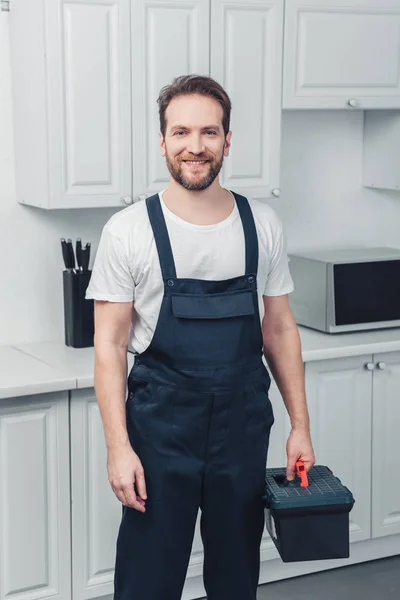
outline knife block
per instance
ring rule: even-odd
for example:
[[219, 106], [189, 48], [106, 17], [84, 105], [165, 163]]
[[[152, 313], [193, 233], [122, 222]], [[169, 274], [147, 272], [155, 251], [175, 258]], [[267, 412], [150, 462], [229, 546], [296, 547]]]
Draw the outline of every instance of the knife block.
[[63, 275], [64, 320], [65, 328], [65, 345], [78, 348], [90, 347], [94, 345], [94, 301], [85, 299], [85, 295], [91, 275], [91, 271], [80, 272], [76, 273], [64, 270]]

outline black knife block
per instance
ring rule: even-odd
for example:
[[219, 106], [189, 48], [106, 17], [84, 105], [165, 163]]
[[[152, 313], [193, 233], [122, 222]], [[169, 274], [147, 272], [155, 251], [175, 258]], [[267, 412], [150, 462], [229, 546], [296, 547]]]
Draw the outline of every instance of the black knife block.
[[79, 348], [90, 347], [94, 345], [94, 301], [85, 299], [85, 295], [91, 275], [91, 271], [79, 272], [75, 273], [64, 270], [63, 275], [64, 315], [65, 329], [65, 345]]

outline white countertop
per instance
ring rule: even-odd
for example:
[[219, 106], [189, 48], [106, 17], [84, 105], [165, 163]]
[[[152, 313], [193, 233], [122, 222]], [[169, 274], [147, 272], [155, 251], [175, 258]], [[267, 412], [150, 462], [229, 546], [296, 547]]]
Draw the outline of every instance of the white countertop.
[[0, 346], [0, 398], [5, 398], [50, 392], [70, 390], [76, 386], [76, 377], [64, 369], [60, 370], [49, 364], [22, 352], [11, 346]]
[[[94, 347], [79, 349], [68, 347], [61, 341], [21, 344], [13, 346], [0, 346], [0, 398], [4, 398], [55, 391], [94, 387]], [[299, 326], [302, 345], [302, 354], [304, 362], [400, 350], [400, 328], [341, 334], [325, 334]], [[133, 365], [133, 355], [128, 354], [128, 368]]]
[[400, 328], [349, 333], [326, 334], [304, 327], [299, 327], [300, 334], [302, 345], [302, 354], [304, 362], [327, 359], [376, 353], [381, 352], [400, 351]]

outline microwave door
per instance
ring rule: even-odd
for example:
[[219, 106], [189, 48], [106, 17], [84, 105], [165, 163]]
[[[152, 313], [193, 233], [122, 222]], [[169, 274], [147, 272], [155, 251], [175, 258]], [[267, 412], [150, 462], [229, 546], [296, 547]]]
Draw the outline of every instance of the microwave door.
[[369, 325], [374, 328], [387, 326], [394, 321], [400, 320], [400, 260], [379, 260], [375, 261], [331, 265], [333, 270], [332, 278], [333, 294], [327, 296], [333, 298], [333, 323], [336, 327], [359, 326], [365, 328]]

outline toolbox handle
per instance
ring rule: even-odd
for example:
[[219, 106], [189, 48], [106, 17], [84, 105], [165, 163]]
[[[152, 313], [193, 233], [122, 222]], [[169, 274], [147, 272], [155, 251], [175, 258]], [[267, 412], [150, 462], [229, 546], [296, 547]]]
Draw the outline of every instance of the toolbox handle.
[[307, 473], [303, 461], [300, 460], [295, 463], [296, 472], [301, 481], [300, 487], [308, 487], [309, 484], [308, 481]]

